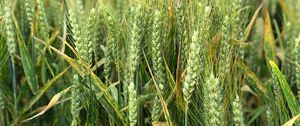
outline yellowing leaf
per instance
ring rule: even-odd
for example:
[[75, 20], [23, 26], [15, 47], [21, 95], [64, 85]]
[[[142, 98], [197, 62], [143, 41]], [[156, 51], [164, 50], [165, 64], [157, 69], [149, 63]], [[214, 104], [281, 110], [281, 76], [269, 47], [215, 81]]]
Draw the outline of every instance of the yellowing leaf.
[[68, 88], [53, 96], [53, 97], [50, 101], [48, 105], [43, 110], [37, 114], [23, 121], [24, 122], [30, 121], [31, 120], [39, 116], [40, 116], [46, 112], [47, 110], [56, 105], [60, 98], [62, 96], [71, 89], [69, 88], [71, 87]]
[[268, 11], [265, 11], [265, 24], [264, 29], [265, 27], [264, 32], [264, 46], [265, 56], [267, 61], [270, 60], [276, 61], [275, 60], [275, 42], [272, 30], [271, 22], [270, 18], [269, 13]]
[[246, 41], [246, 40], [249, 36], [252, 28], [255, 23], [261, 9], [263, 4], [261, 4], [257, 10], [255, 12], [251, 20], [246, 29], [244, 33], [244, 37], [243, 37], [242, 41]]
[[283, 126], [293, 126], [294, 123], [298, 120], [300, 120], [300, 114], [297, 115], [284, 124]]

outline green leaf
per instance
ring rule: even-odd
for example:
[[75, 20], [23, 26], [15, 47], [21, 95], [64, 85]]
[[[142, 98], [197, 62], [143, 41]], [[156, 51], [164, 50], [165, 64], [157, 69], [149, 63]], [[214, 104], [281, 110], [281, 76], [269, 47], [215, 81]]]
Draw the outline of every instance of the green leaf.
[[26, 78], [28, 82], [30, 88], [33, 93], [34, 94], [35, 94], [38, 88], [37, 77], [36, 79], [34, 65], [31, 59], [28, 51], [26, 47], [23, 42], [24, 41], [19, 41], [19, 48], [21, 59], [22, 64]]
[[269, 63], [272, 69], [277, 77], [280, 84], [280, 87], [284, 95], [286, 101], [291, 112], [293, 116], [297, 115], [300, 111], [300, 107], [287, 81], [284, 76], [279, 69], [275, 63], [275, 62], [270, 60]]

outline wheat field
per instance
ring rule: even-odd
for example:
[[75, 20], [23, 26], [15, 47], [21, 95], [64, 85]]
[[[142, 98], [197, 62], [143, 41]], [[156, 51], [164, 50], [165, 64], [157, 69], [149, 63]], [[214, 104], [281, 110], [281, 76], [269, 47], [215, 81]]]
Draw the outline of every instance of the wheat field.
[[0, 126], [147, 126], [288, 126], [300, 126], [300, 68], [300, 0], [0, 0]]

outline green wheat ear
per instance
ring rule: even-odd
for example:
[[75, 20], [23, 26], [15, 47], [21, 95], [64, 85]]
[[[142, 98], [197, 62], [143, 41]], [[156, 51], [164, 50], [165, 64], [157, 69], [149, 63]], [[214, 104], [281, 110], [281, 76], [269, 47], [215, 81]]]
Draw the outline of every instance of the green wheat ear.
[[224, 125], [224, 116], [222, 110], [222, 104], [219, 103], [219, 97], [222, 97], [222, 95], [218, 86], [220, 82], [219, 79], [214, 76], [212, 72], [204, 84], [204, 91], [203, 89], [204, 95], [204, 102], [203, 100], [205, 115], [204, 121], [207, 126], [220, 126]]
[[188, 23], [186, 22], [190, 21], [186, 18], [189, 17], [185, 14], [188, 13], [185, 8], [187, 8], [186, 3], [185, 1], [181, 1], [181, 3], [177, 4], [176, 9], [177, 17], [178, 19], [176, 21], [178, 28], [177, 27], [178, 36], [177, 36], [179, 43], [180, 41], [181, 49], [181, 63], [180, 63], [182, 68], [180, 69], [182, 69], [186, 66], [188, 58], [189, 46], [190, 46], [189, 39]]
[[140, 3], [135, 3], [138, 5], [130, 7], [130, 18], [129, 39], [128, 52], [126, 61], [127, 61], [125, 73], [126, 74], [125, 81], [128, 85], [128, 92], [126, 92], [126, 88], [124, 92], [129, 94], [128, 97], [129, 111], [128, 116], [130, 125], [133, 126], [136, 124], [137, 120], [137, 105], [136, 94], [137, 96], [134, 80], [135, 82], [134, 76], [138, 63], [141, 38], [141, 27], [140, 29], [141, 23], [141, 7]]
[[73, 85], [71, 89], [71, 98], [72, 96], [71, 103], [71, 107], [72, 121], [71, 126], [77, 126], [79, 124], [80, 120], [79, 115], [81, 108], [80, 109], [82, 102], [80, 96], [81, 90], [80, 92], [79, 78], [77, 73], [74, 73], [73, 76]]
[[8, 2], [6, 0], [6, 6], [4, 7], [5, 15], [4, 17], [5, 21], [5, 25], [6, 41], [7, 49], [9, 53], [11, 60], [11, 61], [14, 65], [15, 61], [15, 56], [17, 52], [16, 47], [16, 38], [15, 38], [16, 36], [14, 30], [14, 25], [12, 17], [13, 18]]
[[79, 48], [79, 44], [77, 43], [79, 43], [81, 34], [77, 19], [72, 10], [69, 10], [69, 15], [70, 23], [72, 28], [71, 30], [73, 34], [72, 33], [73, 40], [74, 38], [75, 49], [77, 52], [82, 48]]
[[201, 66], [198, 58], [199, 58], [198, 55], [200, 52], [200, 50], [197, 45], [198, 39], [198, 31], [196, 31], [193, 33], [192, 42], [190, 47], [189, 60], [188, 58], [187, 69], [187, 73], [185, 79], [185, 81], [183, 87], [183, 91], [184, 97], [186, 104], [188, 104], [190, 103], [190, 99], [193, 92], [197, 83], [198, 83], [199, 79], [198, 75], [200, 72], [198, 71], [202, 68], [199, 67]]
[[[300, 64], [300, 35], [299, 33], [298, 38], [295, 39], [295, 47], [293, 51], [294, 51], [294, 57], [295, 63]], [[300, 69], [298, 66], [294, 68], [295, 80], [296, 88], [297, 86], [298, 101], [300, 101]]]
[[105, 61], [104, 67], [104, 71], [105, 79], [107, 84], [110, 83], [110, 76], [112, 68], [112, 63], [117, 60], [114, 59], [116, 59], [115, 55], [117, 54], [117, 43], [116, 28], [115, 23], [112, 17], [110, 16], [109, 15], [107, 20], [108, 22], [108, 31], [106, 39], [106, 47], [104, 52], [106, 63]]
[[49, 33], [48, 33], [49, 31], [47, 17], [45, 10], [44, 1], [42, 0], [37, 0], [38, 16], [39, 14], [38, 18], [39, 22], [40, 33], [44, 41], [48, 41], [49, 37]]
[[96, 23], [96, 19], [95, 10], [93, 7], [90, 11], [89, 16], [86, 27], [86, 31], [83, 38], [83, 43], [80, 43], [80, 47], [82, 47], [82, 50], [79, 50], [79, 54], [83, 57], [80, 58], [82, 58], [84, 62], [88, 63], [90, 66], [92, 62], [92, 54], [93, 50], [92, 45], [94, 43], [95, 39], [93, 38], [94, 36], [94, 32], [95, 34], [96, 30], [94, 26]]
[[30, 25], [31, 30], [33, 30], [33, 25], [34, 13], [35, 3], [34, 5], [34, 0], [24, 0], [25, 3], [24, 4], [26, 13], [27, 19]]
[[189, 49], [189, 55], [187, 63], [187, 72], [185, 77], [185, 81], [183, 85], [183, 91], [184, 97], [186, 104], [189, 104], [190, 100], [191, 97], [196, 85], [200, 85], [199, 84], [200, 75], [203, 75], [202, 71], [206, 69], [204, 67], [205, 57], [205, 53], [206, 49], [204, 49], [206, 41], [207, 42], [208, 41], [207, 36], [208, 36], [206, 31], [209, 27], [210, 26], [206, 26], [209, 22], [209, 16], [211, 12], [211, 6], [207, 6], [204, 8], [203, 21], [200, 25], [200, 34], [198, 30], [194, 30], [193, 32], [192, 39]]
[[[152, 51], [151, 49], [152, 54], [153, 72], [153, 74], [155, 81], [159, 88], [160, 92], [163, 92], [164, 88], [164, 81], [165, 83], [164, 76], [164, 71], [162, 55], [161, 50], [161, 31], [160, 29], [162, 25], [161, 20], [161, 12], [158, 10], [156, 10], [154, 14], [154, 17], [152, 31], [153, 29], [152, 36], [152, 41], [151, 45]], [[152, 111], [151, 116], [153, 123], [157, 122], [159, 119], [161, 109], [159, 97], [157, 95], [155, 98], [153, 107]]]
[[[77, 73], [73, 73], [73, 83], [71, 91], [72, 96], [71, 103], [71, 107], [72, 121], [71, 125], [73, 126], [77, 126], [79, 123], [80, 122], [79, 115], [81, 104], [82, 102], [80, 98], [80, 92], [79, 77]], [[80, 32], [76, 17], [75, 17], [74, 13], [70, 10], [69, 12], [70, 16], [70, 21], [72, 29], [71, 30], [73, 34], [72, 37], [74, 38], [75, 46], [76, 46], [75, 50], [80, 54], [80, 52], [82, 49], [82, 44], [78, 42], [81, 40], [80, 36]]]
[[237, 94], [233, 102], [232, 101], [232, 106], [233, 118], [232, 116], [234, 124], [238, 126], [245, 126], [243, 114], [242, 109], [242, 105], [240, 99], [238, 95]]

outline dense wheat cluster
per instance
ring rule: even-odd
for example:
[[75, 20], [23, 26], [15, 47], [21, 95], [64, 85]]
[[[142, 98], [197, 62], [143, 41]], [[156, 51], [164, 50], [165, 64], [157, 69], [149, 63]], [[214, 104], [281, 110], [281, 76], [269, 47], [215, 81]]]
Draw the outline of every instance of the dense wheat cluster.
[[0, 0], [0, 126], [17, 125], [54, 126], [150, 126], [262, 126], [300, 126], [300, 96], [300, 0]]

